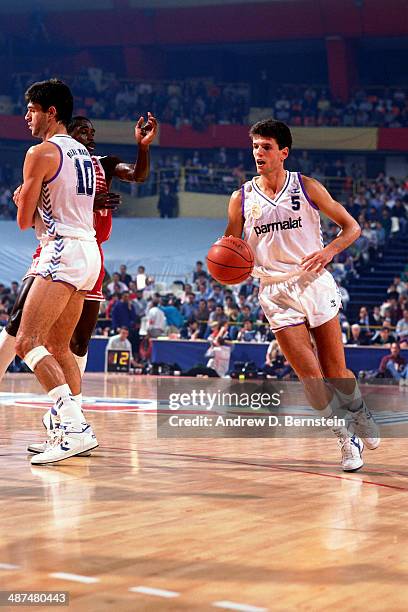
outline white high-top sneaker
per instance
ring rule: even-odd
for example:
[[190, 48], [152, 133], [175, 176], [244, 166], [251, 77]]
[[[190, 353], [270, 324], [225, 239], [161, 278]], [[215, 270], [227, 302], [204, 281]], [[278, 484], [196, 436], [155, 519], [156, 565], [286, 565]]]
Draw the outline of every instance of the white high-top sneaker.
[[364, 447], [362, 440], [355, 435], [351, 437], [347, 435], [342, 435], [338, 440], [342, 455], [342, 467], [343, 471], [350, 472], [359, 470], [364, 464], [362, 457], [362, 454]]
[[42, 452], [33, 456], [31, 460], [32, 464], [38, 465], [58, 462], [68, 458], [82, 454], [97, 447], [98, 443], [91, 426], [85, 423], [81, 429], [68, 428], [63, 426], [56, 430], [53, 439], [47, 444], [47, 448]]
[[[27, 451], [33, 453], [42, 453], [46, 451], [49, 445], [53, 440], [58, 429], [60, 425], [60, 421], [57, 412], [53, 406], [47, 412], [43, 414], [42, 421], [45, 428], [47, 432], [48, 439], [44, 442], [38, 443], [32, 443], [27, 446]], [[89, 450], [77, 455], [82, 457], [86, 456], [87, 457], [91, 455], [91, 453]]]
[[349, 429], [351, 433], [356, 435], [361, 438], [368, 449], [373, 450], [379, 446], [381, 441], [379, 428], [372, 414], [364, 402], [363, 401], [361, 408], [357, 411], [352, 413], [352, 418]]

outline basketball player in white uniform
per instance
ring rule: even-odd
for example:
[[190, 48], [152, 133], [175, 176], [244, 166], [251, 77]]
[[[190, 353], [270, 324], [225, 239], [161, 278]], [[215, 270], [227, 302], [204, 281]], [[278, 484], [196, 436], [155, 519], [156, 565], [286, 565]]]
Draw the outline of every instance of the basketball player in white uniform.
[[[336, 202], [322, 185], [316, 180], [285, 170], [284, 163], [289, 154], [292, 143], [291, 131], [284, 123], [270, 119], [258, 122], [250, 130], [258, 175], [244, 184], [240, 190], [233, 193], [229, 203], [227, 236], [244, 237], [253, 251], [255, 260], [253, 276], [260, 278], [260, 303], [283, 352], [304, 385], [309, 401], [323, 416], [330, 417], [338, 407], [347, 407], [351, 422], [349, 429], [340, 427], [333, 429], [338, 438], [342, 454], [342, 466], [345, 471], [353, 471], [362, 467], [363, 440], [370, 450], [376, 448], [380, 441], [377, 427], [361, 396], [353, 374], [346, 366], [340, 327], [337, 316], [341, 303], [338, 289], [332, 276], [325, 268], [334, 256], [352, 244], [360, 234], [360, 227], [340, 203]], [[325, 248], [322, 239], [319, 210], [342, 228], [337, 237]], [[312, 346], [310, 333], [317, 349]]]
[[66, 127], [72, 116], [73, 99], [69, 89], [63, 82], [52, 80], [33, 84], [26, 92], [27, 109], [26, 120], [33, 136], [42, 139], [42, 143], [29, 149], [23, 167], [23, 183], [17, 199], [17, 223], [22, 230], [31, 228], [38, 215], [45, 230], [41, 237], [41, 251], [36, 268], [36, 276], [26, 301], [16, 341], [16, 351], [33, 371], [58, 408], [61, 425], [52, 445], [48, 445], [46, 451], [32, 458], [32, 463], [39, 464], [55, 462], [94, 449], [98, 445], [91, 428], [84, 420], [81, 408], [75, 397], [80, 394], [81, 378], [77, 364], [69, 348], [70, 339], [81, 314], [85, 292], [92, 289], [99, 275], [101, 262], [93, 225], [93, 203], [95, 192], [95, 173], [91, 157], [88, 150], [68, 135]]

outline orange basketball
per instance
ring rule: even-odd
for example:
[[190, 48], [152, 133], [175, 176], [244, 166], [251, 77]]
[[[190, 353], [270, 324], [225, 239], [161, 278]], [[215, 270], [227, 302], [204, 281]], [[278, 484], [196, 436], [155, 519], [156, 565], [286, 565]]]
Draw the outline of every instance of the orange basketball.
[[206, 258], [208, 270], [212, 277], [222, 284], [237, 284], [242, 282], [248, 278], [253, 270], [254, 260], [253, 254], [247, 243], [243, 240], [232, 236], [228, 237], [224, 236], [211, 246]]

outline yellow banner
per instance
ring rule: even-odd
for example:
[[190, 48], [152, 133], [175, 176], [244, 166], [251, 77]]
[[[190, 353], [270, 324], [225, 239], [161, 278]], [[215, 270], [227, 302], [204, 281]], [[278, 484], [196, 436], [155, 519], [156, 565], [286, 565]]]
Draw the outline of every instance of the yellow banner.
[[[96, 120], [92, 120], [96, 131], [95, 140], [99, 143], [130, 145], [135, 145], [135, 133], [134, 133], [136, 122], [126, 121]], [[159, 132], [151, 146], [159, 145], [160, 140], [160, 127]]]
[[331, 128], [321, 127], [295, 127], [291, 128], [294, 145], [294, 149], [309, 149], [332, 150], [352, 150], [373, 151], [377, 149], [377, 128], [357, 128], [335, 127]]

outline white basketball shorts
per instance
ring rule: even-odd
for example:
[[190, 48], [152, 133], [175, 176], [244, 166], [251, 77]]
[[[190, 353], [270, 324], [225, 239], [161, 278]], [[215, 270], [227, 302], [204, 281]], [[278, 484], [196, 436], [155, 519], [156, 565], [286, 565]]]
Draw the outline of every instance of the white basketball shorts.
[[307, 323], [310, 328], [318, 327], [336, 316], [341, 306], [341, 298], [339, 290], [331, 274], [326, 270], [321, 273], [307, 273], [280, 283], [269, 283], [265, 277], [261, 279], [259, 301], [273, 332], [289, 327]]
[[84, 290], [88, 291], [93, 288], [100, 273], [101, 265], [101, 259], [99, 249], [96, 241], [57, 236], [55, 239], [42, 244], [41, 252], [35, 270], [35, 274], [44, 277], [51, 276], [52, 280], [65, 282], [75, 287], [77, 291]]

